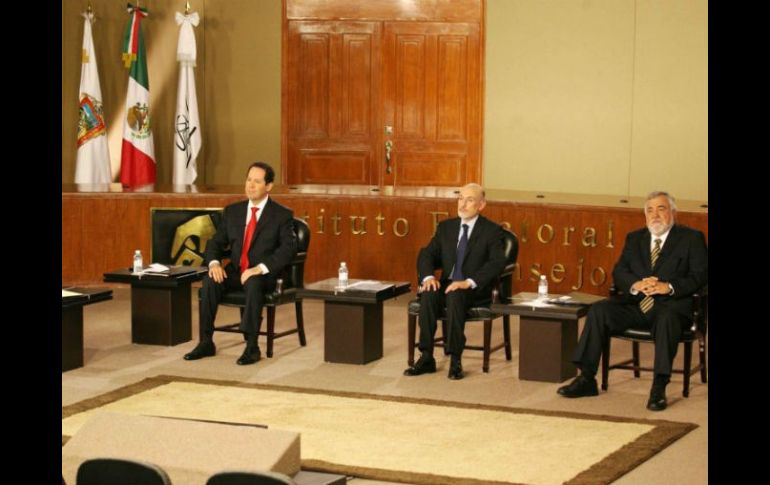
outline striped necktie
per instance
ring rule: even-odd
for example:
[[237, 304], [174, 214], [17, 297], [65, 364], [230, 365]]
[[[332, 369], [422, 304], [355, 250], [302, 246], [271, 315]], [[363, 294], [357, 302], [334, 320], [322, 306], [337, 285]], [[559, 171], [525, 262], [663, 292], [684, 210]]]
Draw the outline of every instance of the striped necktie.
[[[658, 258], [659, 254], [661, 250], [661, 239], [657, 238], [655, 240], [655, 245], [651, 252], [651, 268], [654, 268], [656, 262]], [[652, 308], [654, 304], [654, 300], [652, 296], [646, 296], [641, 300], [640, 305], [641, 312], [646, 313]]]

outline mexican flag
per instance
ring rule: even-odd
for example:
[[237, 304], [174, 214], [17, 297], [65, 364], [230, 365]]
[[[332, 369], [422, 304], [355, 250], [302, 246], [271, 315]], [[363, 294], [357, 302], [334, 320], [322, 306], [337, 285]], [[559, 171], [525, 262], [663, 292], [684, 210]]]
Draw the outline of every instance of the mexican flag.
[[112, 178], [103, 109], [102, 98], [92, 34], [92, 24], [94, 16], [91, 12], [83, 13], [84, 24], [82, 54], [81, 77], [79, 92], [79, 115], [75, 183], [82, 184], [109, 184]]
[[141, 19], [149, 14], [146, 9], [128, 4], [128, 11], [130, 18], [124, 37], [123, 61], [129, 72], [123, 135], [120, 179], [123, 186], [133, 186], [154, 184], [156, 179], [156, 166], [154, 158], [151, 113], [149, 105], [149, 86], [145, 47], [140, 24]]

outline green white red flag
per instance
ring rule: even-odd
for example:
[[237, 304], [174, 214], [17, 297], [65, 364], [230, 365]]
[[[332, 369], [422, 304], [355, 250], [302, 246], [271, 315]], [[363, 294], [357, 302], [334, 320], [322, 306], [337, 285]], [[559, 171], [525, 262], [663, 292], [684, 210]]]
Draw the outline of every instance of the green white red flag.
[[152, 130], [152, 123], [146, 53], [140, 22], [148, 13], [145, 8], [135, 7], [129, 3], [128, 10], [130, 17], [124, 37], [123, 50], [123, 59], [125, 67], [129, 69], [129, 75], [124, 120], [120, 179], [123, 186], [136, 186], [156, 183], [156, 168]]

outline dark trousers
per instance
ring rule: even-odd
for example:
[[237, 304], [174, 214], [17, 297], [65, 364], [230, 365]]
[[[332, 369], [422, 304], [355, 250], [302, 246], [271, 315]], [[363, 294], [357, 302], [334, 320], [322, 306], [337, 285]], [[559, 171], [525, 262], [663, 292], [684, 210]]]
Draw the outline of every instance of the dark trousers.
[[275, 280], [267, 275], [254, 276], [248, 279], [243, 286], [240, 281], [240, 273], [229, 263], [225, 268], [227, 276], [222, 283], [217, 283], [206, 274], [202, 281], [202, 295], [199, 307], [199, 328], [201, 341], [211, 341], [213, 336], [215, 319], [218, 308], [226, 289], [243, 290], [245, 294], [245, 306], [242, 310], [242, 316], [239, 328], [247, 337], [253, 338], [255, 343], [260, 329], [262, 317], [262, 310], [265, 300], [265, 294], [275, 288]]
[[656, 303], [648, 313], [644, 314], [636, 303], [614, 299], [608, 299], [594, 304], [589, 310], [586, 322], [573, 356], [573, 361], [588, 378], [596, 375], [605, 339], [631, 328], [649, 329], [654, 339], [655, 352], [654, 369], [655, 374], [670, 376], [683, 327], [687, 324], [687, 318], [661, 303]]
[[432, 354], [434, 346], [434, 338], [437, 327], [437, 322], [446, 309], [447, 328], [445, 338], [445, 352], [459, 358], [465, 346], [466, 339], [464, 334], [465, 320], [468, 309], [475, 305], [487, 304], [492, 300], [488, 295], [481, 295], [475, 290], [457, 290], [445, 295], [444, 291], [450, 282], [442, 282], [441, 287], [435, 291], [425, 291], [420, 294], [420, 301], [419, 324], [420, 329], [419, 348], [422, 352]]

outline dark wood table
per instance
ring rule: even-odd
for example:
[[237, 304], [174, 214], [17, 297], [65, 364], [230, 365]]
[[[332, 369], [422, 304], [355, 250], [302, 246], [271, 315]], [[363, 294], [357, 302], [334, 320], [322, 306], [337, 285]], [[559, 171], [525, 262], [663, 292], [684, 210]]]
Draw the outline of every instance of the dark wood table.
[[104, 282], [131, 283], [131, 307], [132, 339], [133, 343], [171, 346], [191, 340], [192, 334], [191, 303], [191, 283], [200, 279], [208, 271], [206, 267], [174, 267], [168, 276], [146, 275], [136, 275], [129, 269], [120, 269], [104, 273]]
[[[568, 294], [576, 304], [549, 304], [541, 306], [531, 302], [537, 298], [537, 293], [522, 292], [514, 295], [508, 303], [491, 304], [491, 311], [512, 315], [518, 315], [520, 319], [519, 348], [519, 379], [559, 383], [577, 375], [576, 368], [571, 359], [577, 342], [578, 320], [587, 314], [591, 304], [605, 298], [578, 292]], [[554, 299], [560, 296], [551, 294], [548, 299]]]
[[367, 280], [351, 279], [345, 291], [337, 290], [338, 278], [330, 278], [310, 284], [298, 290], [298, 298], [324, 299], [324, 361], [338, 363], [364, 364], [383, 357], [383, 301], [410, 292], [410, 282], [379, 281], [380, 288], [360, 286]]
[[84, 351], [83, 340], [83, 306], [112, 299], [112, 290], [108, 288], [92, 288], [70, 287], [65, 290], [79, 294], [75, 296], [62, 297], [62, 372], [83, 366], [84, 361], [83, 356]]

